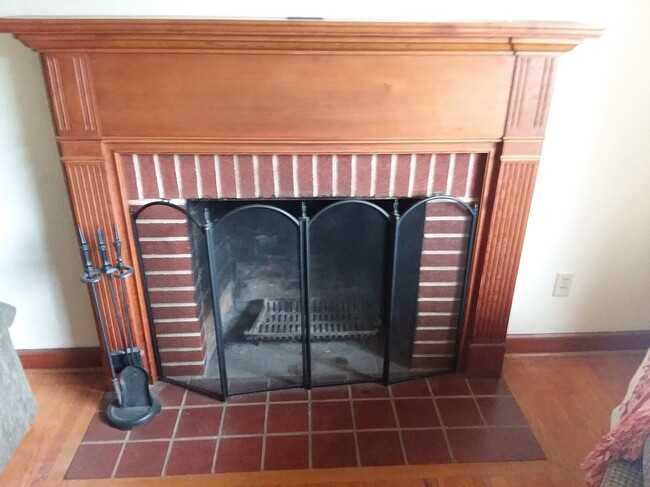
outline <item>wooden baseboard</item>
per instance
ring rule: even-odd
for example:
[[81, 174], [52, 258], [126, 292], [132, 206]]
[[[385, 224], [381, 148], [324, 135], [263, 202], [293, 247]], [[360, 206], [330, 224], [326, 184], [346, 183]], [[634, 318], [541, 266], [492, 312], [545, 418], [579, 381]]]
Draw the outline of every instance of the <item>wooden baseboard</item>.
[[650, 348], [650, 330], [639, 330], [637, 331], [569, 333], [552, 334], [508, 335], [506, 339], [506, 353], [553, 353], [626, 350], [645, 350]]
[[101, 351], [99, 347], [77, 347], [74, 348], [36, 349], [28, 350], [17, 350], [20, 359], [22, 364], [25, 369], [45, 369], [80, 368], [92, 368], [101, 366]]

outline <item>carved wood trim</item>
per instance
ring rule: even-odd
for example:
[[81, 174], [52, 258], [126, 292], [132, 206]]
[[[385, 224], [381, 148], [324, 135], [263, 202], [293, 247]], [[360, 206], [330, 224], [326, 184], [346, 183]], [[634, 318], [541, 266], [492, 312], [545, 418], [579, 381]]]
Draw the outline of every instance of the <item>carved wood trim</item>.
[[58, 135], [62, 137], [95, 137], [99, 136], [93, 86], [87, 63], [87, 55], [78, 53], [70, 54], [57, 54], [44, 54], [42, 59], [47, 81], [51, 104]]

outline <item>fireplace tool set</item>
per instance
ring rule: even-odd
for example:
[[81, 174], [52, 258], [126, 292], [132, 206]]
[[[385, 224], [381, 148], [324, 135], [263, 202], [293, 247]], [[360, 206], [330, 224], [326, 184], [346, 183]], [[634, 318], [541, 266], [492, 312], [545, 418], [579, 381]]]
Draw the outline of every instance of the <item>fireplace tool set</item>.
[[[136, 426], [144, 424], [156, 416], [160, 410], [160, 404], [156, 397], [151, 394], [149, 387], [149, 375], [143, 367], [141, 352], [134, 344], [125, 279], [133, 274], [133, 268], [123, 263], [121, 244], [116, 225], [113, 229], [114, 245], [118, 264], [114, 267], [109, 260], [107, 246], [101, 228], [96, 229], [102, 264], [101, 268], [95, 268], [90, 256], [89, 247], [83, 231], [79, 228], [80, 247], [85, 269], [80, 281], [89, 285], [93, 299], [101, 332], [107, 355], [116, 400], [107, 406], [106, 416], [110, 424], [120, 429], [129, 430]], [[98, 283], [106, 278], [117, 325], [118, 337], [121, 348], [111, 350], [105, 318], [99, 298]], [[121, 293], [121, 303], [116, 290], [119, 286]]]

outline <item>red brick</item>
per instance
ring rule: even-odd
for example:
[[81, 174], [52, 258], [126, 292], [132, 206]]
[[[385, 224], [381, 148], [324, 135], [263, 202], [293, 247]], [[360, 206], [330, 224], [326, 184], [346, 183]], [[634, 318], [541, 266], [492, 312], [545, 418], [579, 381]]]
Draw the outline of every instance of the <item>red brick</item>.
[[215, 166], [215, 159], [214, 155], [200, 155], [199, 158], [202, 190], [200, 195], [205, 198], [217, 198]]
[[483, 183], [486, 164], [487, 158], [486, 154], [476, 154], [475, 157], [473, 172], [471, 187], [468, 196], [471, 198], [479, 198], [480, 196]]
[[424, 282], [458, 282], [462, 280], [464, 276], [462, 270], [420, 270], [420, 280]]
[[467, 209], [462, 205], [445, 200], [434, 200], [426, 204], [426, 217], [443, 216], [463, 217], [466, 218], [469, 216]]
[[452, 315], [450, 316], [418, 316], [417, 321], [417, 327], [454, 327], [457, 325], [458, 315]]
[[187, 254], [191, 253], [191, 246], [189, 241], [141, 241], [140, 242], [141, 253], [145, 255], [150, 254]]
[[193, 318], [197, 317], [198, 308], [196, 304], [192, 304], [188, 306], [176, 307], [152, 307], [152, 309], [154, 320], [167, 319], [174, 319]]
[[[182, 191], [181, 198], [199, 198], [198, 185], [197, 164], [194, 155], [181, 155], [178, 157], [179, 161], [179, 168], [181, 180]], [[199, 165], [198, 171], [201, 171], [200, 164]]]
[[468, 237], [444, 237], [440, 238], [423, 238], [423, 250], [450, 250], [465, 251], [467, 247], [468, 241]]
[[236, 198], [236, 187], [234, 165], [234, 159], [232, 155], [218, 155], [218, 162], [219, 176], [221, 184], [221, 198]]
[[356, 190], [355, 195], [358, 197], [369, 197], [371, 188], [371, 155], [356, 155]]
[[398, 154], [396, 162], [396, 169], [393, 195], [397, 197], [407, 197], [408, 193], [410, 176], [410, 168], [411, 154]]
[[381, 154], [376, 156], [376, 164], [375, 197], [389, 197], [391, 164], [391, 154]]
[[167, 154], [162, 154], [158, 156], [158, 162], [160, 178], [162, 182], [162, 191], [161, 197], [168, 198], [179, 198], [178, 186], [174, 160], [173, 155]]
[[416, 328], [415, 333], [415, 340], [418, 341], [448, 340], [455, 340], [456, 338], [457, 331], [454, 327], [447, 330], [425, 330]]
[[428, 343], [417, 343], [417, 342], [413, 344], [413, 355], [443, 355], [453, 354], [455, 350], [455, 344], [453, 343], [436, 344]]
[[167, 377], [190, 376], [202, 376], [205, 372], [205, 365], [167, 365], [163, 363], [162, 366], [163, 371], [163, 375]]
[[277, 158], [278, 171], [279, 187], [279, 197], [291, 198], [294, 197], [293, 167], [293, 159], [291, 155], [278, 155]]
[[194, 321], [192, 322], [179, 322], [159, 323], [155, 323], [156, 334], [186, 333], [201, 333], [201, 325], [199, 321]]
[[179, 287], [194, 286], [194, 276], [191, 274], [183, 274], [179, 275], [173, 274], [165, 274], [161, 275], [147, 275], [146, 278], [148, 287]]
[[471, 224], [469, 218], [462, 220], [447, 220], [429, 221], [425, 221], [424, 232], [427, 233], [469, 233]]
[[138, 155], [142, 189], [143, 191], [142, 198], [146, 199], [155, 198], [159, 198], [160, 196], [157, 184], [157, 179], [154, 164], [153, 155], [148, 154]]
[[298, 178], [299, 186], [299, 196], [305, 197], [309, 197], [313, 196], [313, 174], [312, 155], [298, 155], [297, 158]]
[[466, 252], [462, 252], [457, 254], [422, 254], [421, 259], [421, 266], [464, 266], [466, 259]]
[[[155, 291], [149, 290], [149, 298], [151, 303], [167, 303], [169, 302], [176, 303], [193, 302], [196, 298], [196, 290], [182, 291]], [[164, 259], [167, 260], [176, 260], [174, 259]]]
[[162, 363], [178, 362], [196, 362], [203, 361], [205, 357], [205, 351], [201, 348], [202, 349], [177, 351], [175, 350], [159, 350], [160, 358]]
[[324, 197], [332, 195], [332, 155], [317, 155], [317, 166], [318, 188], [318, 196]]
[[418, 312], [451, 312], [455, 313], [459, 311], [460, 301], [419, 301], [418, 304]]
[[143, 258], [145, 271], [164, 271], [187, 270], [192, 270], [192, 259], [188, 257], [184, 258]]
[[189, 234], [187, 222], [181, 223], [143, 223], [147, 220], [138, 219], [138, 224], [137, 226], [139, 238], [156, 237], [187, 237]]
[[271, 197], [275, 195], [274, 188], [274, 179], [272, 157], [271, 155], [260, 155], [258, 158], [258, 170], [260, 186], [260, 197], [267, 198]]
[[456, 154], [455, 159], [454, 170], [452, 178], [451, 195], [458, 197], [465, 197], [467, 182], [470, 154]]
[[411, 362], [411, 367], [415, 368], [438, 369], [454, 369], [454, 357], [412, 357]]
[[416, 167], [413, 190], [413, 197], [421, 197], [428, 196], [427, 192], [432, 155], [430, 154], [416, 154]]
[[344, 154], [337, 156], [337, 178], [336, 195], [342, 197], [349, 197], [352, 195], [351, 188], [352, 175], [351, 160], [351, 155]]
[[248, 198], [250, 199], [255, 198], [255, 181], [253, 163], [251, 155], [240, 155], [235, 157], [238, 168], [239, 176], [240, 198]]
[[461, 297], [462, 289], [462, 283], [458, 283], [460, 284], [456, 286], [420, 286], [418, 292], [418, 297]]
[[435, 164], [433, 187], [432, 189], [434, 193], [441, 193], [446, 194], [447, 189], [447, 185], [448, 175], [450, 163], [450, 154], [437, 154], [436, 157]]
[[203, 346], [203, 338], [200, 336], [174, 336], [170, 337], [164, 336], [160, 336], [159, 333], [157, 336], [158, 346], [160, 349], [179, 348], [199, 348]]
[[125, 187], [127, 191], [127, 199], [132, 200], [139, 199], [137, 188], [135, 169], [133, 160], [133, 156], [130, 154], [122, 154], [121, 157], [122, 166], [124, 170], [124, 181]]

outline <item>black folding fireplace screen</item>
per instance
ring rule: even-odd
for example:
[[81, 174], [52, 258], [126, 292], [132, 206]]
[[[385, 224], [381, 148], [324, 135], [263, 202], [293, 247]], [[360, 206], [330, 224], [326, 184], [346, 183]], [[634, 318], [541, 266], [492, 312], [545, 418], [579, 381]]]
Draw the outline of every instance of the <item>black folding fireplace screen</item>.
[[[455, 370], [478, 207], [444, 195], [424, 199], [359, 200], [347, 199], [274, 200], [270, 202], [242, 200], [187, 200], [185, 208], [164, 201], [147, 204], [133, 214], [140, 253], [160, 377], [224, 400], [230, 395], [278, 389], [367, 382], [393, 382]], [[185, 235], [190, 252], [177, 258], [152, 244], [172, 241]], [[150, 236], [153, 228], [172, 221], [177, 228], [164, 227], [164, 237]], [[189, 303], [178, 302], [178, 291], [194, 297]], [[191, 258], [191, 271], [182, 268], [181, 259]], [[165, 302], [165, 293], [176, 296], [172, 302]], [[156, 218], [163, 208], [166, 218]], [[187, 303], [187, 314], [178, 312]], [[161, 258], [168, 260], [160, 271]]]

